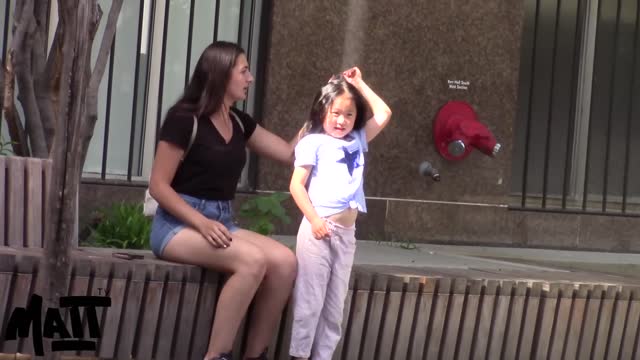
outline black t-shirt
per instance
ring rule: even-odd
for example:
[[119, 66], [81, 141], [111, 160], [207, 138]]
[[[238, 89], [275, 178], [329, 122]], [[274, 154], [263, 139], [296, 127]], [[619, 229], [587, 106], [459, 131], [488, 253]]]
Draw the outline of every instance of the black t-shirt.
[[[233, 128], [232, 137], [228, 145], [208, 117], [202, 115], [198, 120], [198, 125], [196, 137], [192, 146], [177, 170], [171, 185], [176, 192], [208, 200], [232, 200], [235, 195], [237, 184], [246, 161], [245, 145], [257, 126], [256, 122], [247, 114], [239, 110], [232, 108], [244, 126], [244, 131], [230, 113], [230, 118]], [[193, 114], [172, 111], [167, 116], [162, 125], [158, 141], [164, 140], [186, 150], [190, 141], [193, 128]]]

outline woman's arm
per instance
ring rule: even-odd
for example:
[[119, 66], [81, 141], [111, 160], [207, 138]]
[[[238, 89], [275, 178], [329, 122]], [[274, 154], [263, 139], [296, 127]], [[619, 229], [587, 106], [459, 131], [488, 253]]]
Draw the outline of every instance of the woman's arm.
[[167, 141], [159, 141], [152, 169], [149, 185], [149, 190], [150, 194], [158, 203], [164, 209], [180, 220], [201, 232], [214, 246], [228, 246], [231, 235], [224, 225], [217, 222], [213, 222], [197, 211], [183, 200], [170, 185], [174, 177], [185, 150]]
[[368, 103], [374, 115], [366, 122], [365, 129], [368, 143], [377, 136], [388, 123], [392, 114], [391, 110], [383, 100], [363, 81], [361, 71], [356, 67], [355, 67], [343, 72], [345, 79], [355, 87], [363, 96]]
[[312, 225], [312, 230], [313, 234], [316, 239], [321, 239], [330, 234], [329, 233], [325, 220], [319, 216], [310, 200], [306, 187], [307, 180], [312, 168], [309, 164], [304, 166], [299, 166], [294, 169], [290, 184], [290, 191], [295, 202], [298, 207], [307, 219]]
[[288, 165], [293, 165], [294, 159], [294, 148], [298, 141], [299, 136], [297, 135], [287, 143], [285, 140], [265, 129], [258, 124], [255, 130], [247, 142], [248, 147], [253, 151], [263, 156], [265, 156]]

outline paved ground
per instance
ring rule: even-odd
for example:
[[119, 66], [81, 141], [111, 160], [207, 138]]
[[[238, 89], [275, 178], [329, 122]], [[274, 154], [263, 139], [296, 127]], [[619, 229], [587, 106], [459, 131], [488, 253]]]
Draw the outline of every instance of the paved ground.
[[[492, 279], [537, 280], [559, 282], [615, 284], [640, 286], [640, 254], [626, 254], [598, 252], [549, 250], [539, 249], [495, 247], [418, 244], [408, 250], [406, 243], [395, 243], [358, 240], [355, 264], [362, 268], [376, 267], [384, 272], [400, 275], [420, 275], [461, 277], [473, 279]], [[295, 244], [295, 236], [278, 236], [279, 240], [289, 245]]]

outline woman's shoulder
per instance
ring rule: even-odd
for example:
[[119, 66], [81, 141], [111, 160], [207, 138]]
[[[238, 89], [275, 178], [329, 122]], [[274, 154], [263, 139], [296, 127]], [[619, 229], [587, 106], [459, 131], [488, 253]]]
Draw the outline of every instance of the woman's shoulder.
[[172, 121], [192, 120], [194, 116], [194, 114], [188, 110], [174, 107], [168, 110], [166, 114], [165, 121]]
[[238, 118], [244, 122], [247, 121], [255, 122], [255, 121], [252, 116], [248, 113], [236, 107], [230, 107], [230, 109]]
[[251, 115], [235, 107], [230, 107], [230, 112], [237, 116], [241, 123], [242, 123], [242, 127], [245, 135], [245, 139], [247, 139], [252, 135], [255, 130], [257, 126], [257, 122], [253, 118]]

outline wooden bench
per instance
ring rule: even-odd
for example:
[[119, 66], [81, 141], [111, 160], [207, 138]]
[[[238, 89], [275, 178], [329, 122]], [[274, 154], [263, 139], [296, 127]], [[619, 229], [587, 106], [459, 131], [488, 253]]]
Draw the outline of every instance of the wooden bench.
[[[375, 267], [356, 266], [352, 275], [345, 309], [344, 334], [333, 359], [457, 359], [586, 358], [593, 352], [595, 359], [631, 359], [637, 355], [638, 325], [640, 321], [640, 287], [613, 285], [469, 279], [419, 276], [397, 276], [375, 272]], [[97, 351], [66, 354], [107, 359], [202, 359], [208, 342], [215, 306], [223, 279], [218, 274], [197, 268], [156, 260], [147, 251], [143, 260], [121, 260], [112, 257], [109, 249], [83, 249], [74, 251], [69, 295], [105, 295], [105, 288], [112, 300], [111, 307], [98, 311], [102, 332]], [[0, 310], [3, 332], [12, 309], [26, 306], [29, 296], [40, 288], [38, 273], [41, 250], [0, 248]], [[292, 316], [287, 307], [269, 349], [270, 359], [287, 360]], [[31, 340], [7, 341], [0, 338], [0, 353], [32, 352]], [[237, 356], [247, 339], [244, 325], [233, 350]]]

